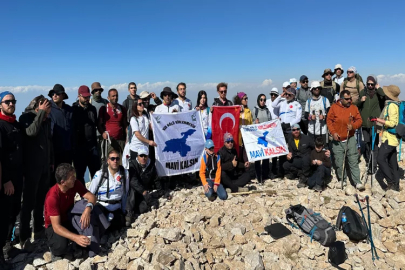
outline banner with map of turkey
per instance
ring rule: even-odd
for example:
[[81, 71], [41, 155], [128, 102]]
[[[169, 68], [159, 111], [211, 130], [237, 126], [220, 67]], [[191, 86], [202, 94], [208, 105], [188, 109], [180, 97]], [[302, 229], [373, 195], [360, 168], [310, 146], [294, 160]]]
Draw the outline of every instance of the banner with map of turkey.
[[200, 115], [196, 110], [179, 113], [152, 113], [152, 124], [154, 139], [157, 145], [155, 149], [156, 153], [156, 167], [159, 176], [171, 176], [199, 171], [200, 167], [200, 163], [204, 149], [205, 138], [201, 123]]
[[258, 124], [249, 125], [241, 127], [242, 136], [246, 150], [249, 162], [252, 162], [260, 160], [267, 159], [283, 155], [287, 155], [289, 151], [285, 140], [280, 121], [277, 119], [274, 120]]

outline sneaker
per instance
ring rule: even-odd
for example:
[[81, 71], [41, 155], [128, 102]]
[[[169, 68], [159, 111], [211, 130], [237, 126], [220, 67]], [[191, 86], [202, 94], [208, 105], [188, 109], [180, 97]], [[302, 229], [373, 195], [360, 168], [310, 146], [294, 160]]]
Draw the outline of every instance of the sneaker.
[[238, 187], [238, 192], [249, 192], [249, 188], [243, 187]]
[[360, 191], [364, 191], [365, 189], [364, 185], [362, 183], [358, 183], [357, 185], [356, 183], [356, 189]]
[[322, 192], [322, 187], [318, 185], [317, 185], [312, 189], [317, 192]]

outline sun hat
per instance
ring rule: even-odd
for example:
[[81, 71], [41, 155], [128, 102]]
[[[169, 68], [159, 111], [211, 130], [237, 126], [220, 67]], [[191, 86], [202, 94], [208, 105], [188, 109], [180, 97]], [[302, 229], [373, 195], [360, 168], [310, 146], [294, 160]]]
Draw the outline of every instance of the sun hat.
[[357, 75], [357, 70], [354, 66], [350, 66], [352, 67], [349, 67], [347, 71], [353, 71], [355, 75], [356, 73]]
[[311, 84], [311, 89], [321, 87], [320, 82], [318, 81], [313, 81]]
[[383, 86], [383, 90], [386, 96], [391, 99], [395, 101], [399, 101], [399, 99], [398, 97], [401, 91], [400, 90], [398, 86], [394, 85], [390, 85], [388, 86]]
[[96, 90], [100, 89], [101, 91], [99, 92], [103, 92], [104, 89], [102, 88], [100, 83], [98, 82], [93, 82], [91, 85], [91, 93], [94, 94], [95, 90]]
[[297, 83], [297, 82], [296, 78], [291, 78], [289, 82], [290, 84], [293, 83]]
[[161, 92], [160, 96], [163, 100], [163, 95], [164, 93], [171, 94], [172, 96], [172, 98], [176, 98], [179, 96], [173, 92], [170, 87], [164, 87], [163, 91]]
[[146, 91], [142, 91], [139, 95], [140, 98], [142, 99], [150, 97], [150, 93]]
[[273, 89], [272, 87], [270, 94], [275, 94], [279, 95], [279, 91], [278, 88], [274, 87]]
[[224, 134], [224, 142], [233, 141], [233, 137], [231, 133], [228, 132]]
[[60, 84], [55, 84], [53, 88], [49, 91], [48, 96], [52, 98], [55, 93], [58, 95], [63, 95], [64, 97], [64, 99], [68, 99], [68, 95], [65, 92], [65, 88]]
[[323, 74], [322, 77], [323, 77], [327, 74], [335, 75], [334, 74], [334, 73], [331, 69], [327, 68], [328, 69], [325, 69]]
[[90, 91], [90, 90], [87, 86], [83, 85], [79, 87], [78, 91], [78, 95], [81, 95], [83, 97], [89, 97], [91, 96]]
[[145, 155], [149, 155], [149, 148], [143, 145], [141, 146], [137, 149], [137, 154], [139, 155], [143, 155], [141, 154]]
[[213, 141], [211, 139], [207, 139], [209, 140], [206, 140], [204, 147], [208, 149], [213, 148], [211, 147], [215, 147]]
[[334, 69], [336, 72], [337, 69], [341, 69], [343, 74], [344, 71], [343, 68], [341, 64], [337, 64], [337, 66], [336, 64]]

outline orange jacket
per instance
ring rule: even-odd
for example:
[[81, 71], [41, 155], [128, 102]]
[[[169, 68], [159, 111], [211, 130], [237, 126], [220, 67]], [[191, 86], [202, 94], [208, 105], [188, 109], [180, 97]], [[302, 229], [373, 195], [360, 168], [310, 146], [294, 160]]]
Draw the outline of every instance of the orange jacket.
[[[213, 157], [209, 156], [208, 154], [204, 153], [205, 158], [202, 158], [201, 161], [200, 171], [199, 173], [201, 181], [203, 185], [203, 186], [207, 184], [207, 176], [210, 180], [215, 174], [215, 177], [214, 184], [218, 185], [220, 184], [221, 176], [221, 165], [220, 156], [218, 155], [213, 155]], [[215, 164], [212, 163], [217, 163], [215, 167]], [[208, 165], [209, 168], [207, 168], [207, 163]]]
[[339, 99], [338, 101], [331, 106], [329, 111], [327, 115], [327, 126], [329, 130], [332, 135], [336, 133], [340, 136], [341, 141], [348, 139], [347, 136], [347, 126], [349, 123], [349, 119], [352, 118], [351, 123], [353, 129], [349, 133], [349, 137], [354, 136], [355, 130], [361, 127], [362, 123], [362, 119], [357, 106], [353, 105], [353, 104], [349, 107], [344, 107], [341, 103]]

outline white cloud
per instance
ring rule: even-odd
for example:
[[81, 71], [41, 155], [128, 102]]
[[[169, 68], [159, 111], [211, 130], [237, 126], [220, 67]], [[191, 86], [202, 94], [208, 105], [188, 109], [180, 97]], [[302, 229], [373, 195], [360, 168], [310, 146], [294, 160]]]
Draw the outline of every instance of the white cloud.
[[267, 87], [273, 84], [273, 81], [270, 79], [266, 79], [261, 83], [260, 87]]
[[382, 83], [388, 84], [392, 84], [405, 83], [405, 74], [403, 73], [397, 73], [399, 74], [389, 75], [378, 75], [377, 78], [379, 82], [379, 84], [384, 84]]

